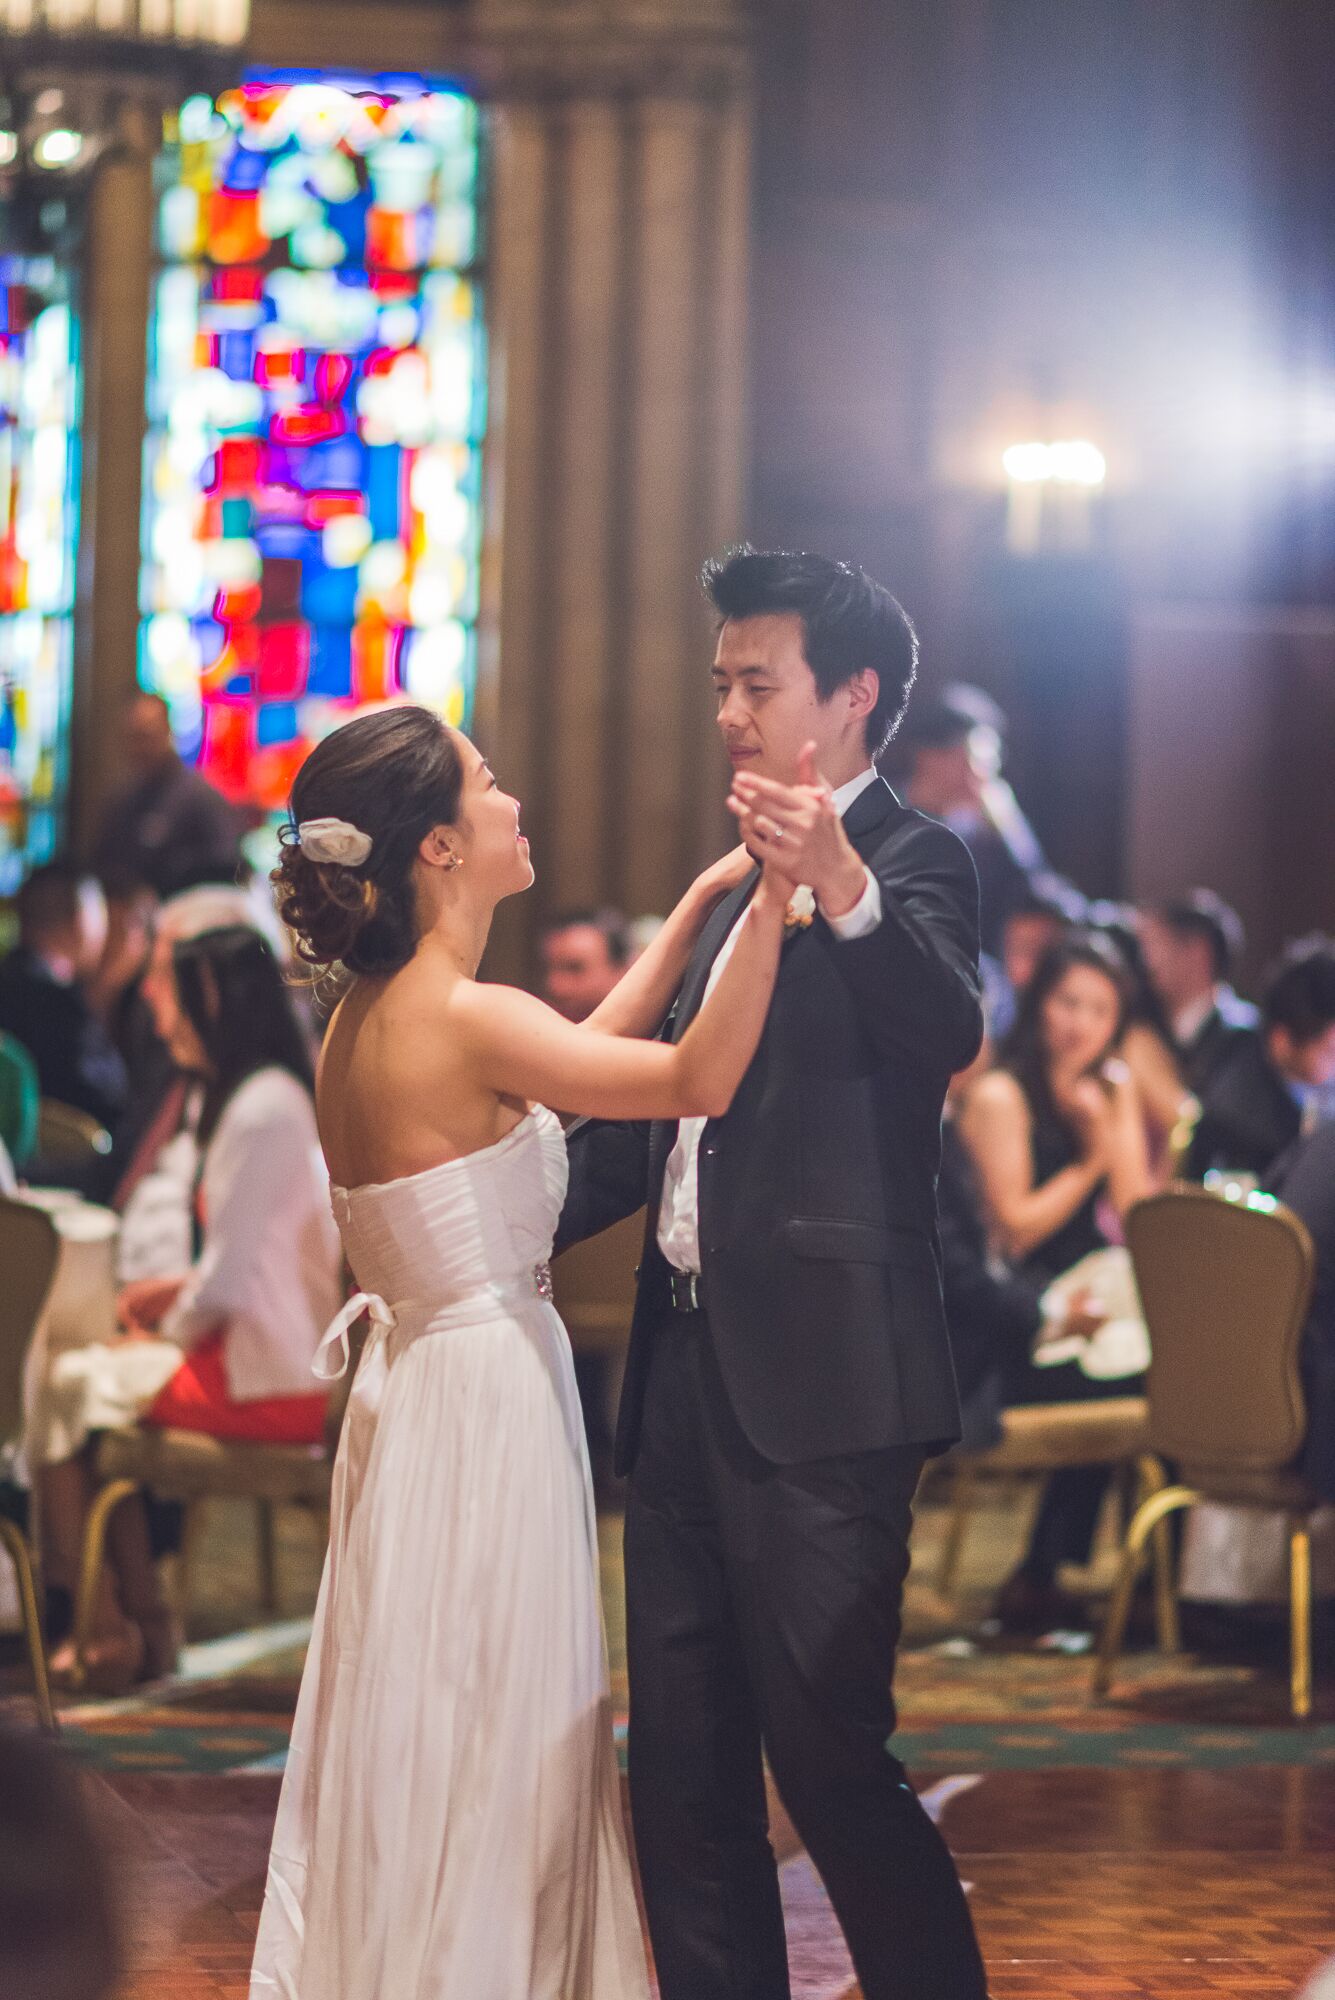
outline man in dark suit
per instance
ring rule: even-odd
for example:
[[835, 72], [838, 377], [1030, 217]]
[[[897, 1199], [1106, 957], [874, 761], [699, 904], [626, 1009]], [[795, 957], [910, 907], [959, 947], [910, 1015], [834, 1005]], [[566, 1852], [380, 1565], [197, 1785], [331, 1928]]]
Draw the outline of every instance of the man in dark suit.
[[1320, 938], [1302, 940], [1285, 955], [1267, 983], [1263, 996], [1260, 1033], [1235, 1038], [1233, 1049], [1202, 1095], [1202, 1111], [1189, 1153], [1188, 1172], [1197, 1179], [1212, 1169], [1245, 1171], [1264, 1178], [1275, 1161], [1319, 1118], [1335, 1078], [1335, 944]]
[[[570, 1134], [571, 1190], [557, 1247], [600, 1230], [648, 1201], [648, 1220], [618, 1437], [618, 1467], [630, 1477], [626, 1524], [631, 1790], [638, 1856], [663, 2000], [782, 2000], [789, 1987], [777, 1872], [768, 1836], [761, 1747], [844, 1928], [866, 2000], [983, 2000], [984, 1972], [954, 1865], [888, 1746], [895, 1724], [891, 1686], [914, 1492], [925, 1457], [958, 1436], [957, 1397], [942, 1306], [935, 1200], [942, 1104], [949, 1075], [971, 1061], [980, 1040], [976, 879], [967, 851], [950, 831], [901, 806], [871, 764], [897, 723], [915, 674], [916, 638], [900, 606], [860, 571], [819, 558], [741, 552], [705, 571], [721, 626], [714, 671], [719, 724], [734, 768], [732, 805], [752, 853], [782, 852], [784, 870], [801, 883], [762, 1045], [725, 1118], [648, 1126], [587, 1122]], [[681, 1035], [717, 972], [754, 886], [754, 874], [710, 919], [693, 957], [667, 1032]]]
[[94, 860], [99, 870], [120, 870], [150, 885], [160, 897], [169, 897], [200, 881], [234, 881], [242, 861], [241, 838], [244, 828], [240, 814], [199, 771], [183, 762], [175, 745], [168, 706], [160, 696], [140, 690], [126, 704], [122, 735], [128, 779], [107, 804], [95, 843]]
[[41, 1094], [88, 1113], [105, 1126], [114, 1126], [124, 1107], [128, 1084], [124, 1061], [88, 997], [88, 988], [99, 963], [106, 935], [106, 905], [98, 883], [73, 866], [51, 862], [32, 871], [18, 892], [19, 943], [0, 966], [0, 1027], [24, 1045], [36, 1064]]
[[1239, 1048], [1240, 1039], [1259, 1034], [1260, 1011], [1235, 993], [1231, 981], [1243, 948], [1243, 928], [1235, 911], [1213, 891], [1198, 889], [1144, 914], [1140, 926], [1141, 943], [1149, 976], [1169, 1022], [1182, 1075], [1192, 1091], [1200, 1097]]
[[1085, 901], [1073, 885], [1053, 871], [1002, 770], [1007, 720], [998, 705], [980, 689], [965, 683], [952, 683], [935, 699], [916, 703], [892, 754], [902, 772], [902, 793], [910, 805], [953, 828], [968, 847], [979, 877], [981, 949], [993, 960], [1002, 959], [1008, 917], [1036, 898], [1054, 907], [1069, 922], [1084, 921]]

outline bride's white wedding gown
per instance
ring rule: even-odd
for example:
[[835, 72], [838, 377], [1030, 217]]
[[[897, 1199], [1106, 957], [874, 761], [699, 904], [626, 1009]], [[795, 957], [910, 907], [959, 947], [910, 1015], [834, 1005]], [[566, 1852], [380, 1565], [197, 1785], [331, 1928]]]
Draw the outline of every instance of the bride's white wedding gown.
[[551, 1302], [546, 1264], [567, 1181], [564, 1138], [556, 1116], [539, 1108], [493, 1147], [395, 1182], [332, 1192], [336, 1214], [361, 1295], [334, 1324], [326, 1341], [343, 1345], [348, 1324], [368, 1305], [373, 1325], [350, 1398], [334, 1475], [330, 1543], [279, 1806], [250, 1990], [256, 2000], [643, 2000], [648, 1981], [622, 1825], [599, 1597], [595, 1520], [568, 1337]]

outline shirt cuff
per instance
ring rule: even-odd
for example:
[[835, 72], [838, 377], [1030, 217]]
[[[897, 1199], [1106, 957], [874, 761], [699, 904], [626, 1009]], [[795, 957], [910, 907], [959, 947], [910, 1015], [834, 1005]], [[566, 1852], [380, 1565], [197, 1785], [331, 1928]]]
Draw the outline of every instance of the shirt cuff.
[[862, 894], [852, 909], [837, 917], [826, 917], [826, 921], [835, 937], [841, 941], [852, 941], [868, 934], [877, 928], [882, 919], [883, 909], [879, 883], [869, 868], [865, 870], [865, 884]]

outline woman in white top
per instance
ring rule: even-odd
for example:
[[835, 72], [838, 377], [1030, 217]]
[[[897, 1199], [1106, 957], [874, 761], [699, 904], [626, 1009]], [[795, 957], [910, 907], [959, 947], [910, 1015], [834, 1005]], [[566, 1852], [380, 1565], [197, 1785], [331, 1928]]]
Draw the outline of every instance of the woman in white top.
[[[99, 1429], [139, 1421], [250, 1441], [316, 1444], [322, 1436], [326, 1397], [311, 1380], [310, 1365], [324, 1327], [341, 1302], [339, 1238], [329, 1205], [313, 1108], [309, 1052], [273, 953], [253, 928], [235, 926], [157, 945], [145, 990], [175, 1062], [203, 1084], [198, 1133], [201, 1163], [194, 1205], [199, 1251], [188, 1271], [128, 1283], [117, 1302], [122, 1334], [115, 1342], [60, 1353], [30, 1415], [27, 1442], [39, 1485], [48, 1577], [56, 1589], [72, 1587], [93, 1481], [88, 1437]], [[153, 1571], [142, 1506], [127, 1501], [113, 1519], [96, 1629], [86, 1662], [91, 1680], [104, 1691], [170, 1664], [171, 1634]], [[74, 1667], [67, 1649], [58, 1650], [51, 1663], [58, 1674]]]

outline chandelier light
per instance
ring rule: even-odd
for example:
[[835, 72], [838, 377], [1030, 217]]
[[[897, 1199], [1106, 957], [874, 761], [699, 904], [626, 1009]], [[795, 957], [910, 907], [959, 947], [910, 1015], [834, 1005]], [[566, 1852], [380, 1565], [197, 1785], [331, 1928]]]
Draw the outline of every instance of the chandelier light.
[[0, 248], [31, 248], [52, 230], [41, 218], [57, 212], [59, 190], [74, 191], [111, 147], [160, 129], [160, 118], [193, 92], [215, 93], [237, 79], [243, 63], [251, 0], [0, 0]]

